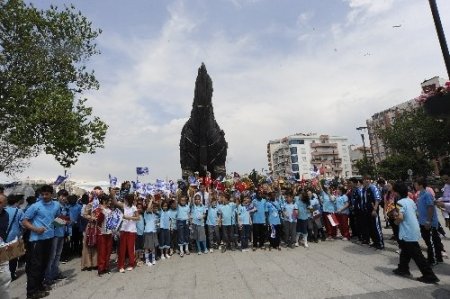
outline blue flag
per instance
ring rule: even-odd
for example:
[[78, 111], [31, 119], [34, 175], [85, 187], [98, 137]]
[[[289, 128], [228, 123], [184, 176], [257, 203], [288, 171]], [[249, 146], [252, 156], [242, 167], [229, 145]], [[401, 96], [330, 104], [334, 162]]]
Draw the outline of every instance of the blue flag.
[[59, 175], [53, 184], [56, 186], [57, 186], [63, 183], [68, 177], [69, 176], [63, 176]]
[[111, 188], [112, 187], [116, 187], [117, 183], [117, 177], [114, 177], [109, 174], [109, 179]]
[[157, 190], [161, 190], [165, 189], [166, 185], [166, 182], [164, 180], [160, 179], [156, 179], [155, 186], [155, 187]]
[[136, 171], [137, 175], [149, 175], [149, 168], [147, 167], [136, 167]]

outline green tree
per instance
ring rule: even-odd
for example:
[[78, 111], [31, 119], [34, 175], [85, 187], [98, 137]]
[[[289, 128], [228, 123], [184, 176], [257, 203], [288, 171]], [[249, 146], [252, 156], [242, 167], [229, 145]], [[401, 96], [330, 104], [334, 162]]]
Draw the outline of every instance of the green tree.
[[401, 154], [396, 154], [389, 156], [384, 160], [377, 165], [377, 170], [379, 174], [383, 177], [387, 179], [394, 179], [392, 180], [400, 179], [404, 180], [408, 178], [408, 174], [407, 173], [410, 168], [413, 171], [414, 175], [425, 176], [429, 175], [432, 170], [432, 166], [428, 159], [424, 156], [419, 153], [416, 153], [411, 155]]
[[102, 31], [92, 28], [92, 24], [72, 6], [59, 9], [53, 6], [46, 10], [40, 10], [19, 0], [0, 0], [0, 171], [9, 174], [23, 170], [27, 165], [27, 159], [38, 155], [43, 152], [53, 155], [62, 166], [68, 168], [76, 163], [80, 154], [87, 153], [95, 153], [96, 149], [103, 147], [108, 126], [97, 117], [92, 115], [92, 108], [86, 106], [86, 99], [82, 96], [85, 91], [98, 88], [99, 84], [92, 71], [85, 65], [90, 57], [99, 53], [94, 40]]
[[422, 108], [418, 108], [410, 111], [405, 111], [398, 115], [393, 125], [385, 128], [379, 128], [377, 132], [391, 152], [408, 156], [416, 157], [419, 152], [419, 156], [431, 160], [447, 155], [450, 150], [450, 120], [440, 120], [426, 114]]
[[372, 163], [367, 159], [364, 158], [357, 161], [356, 160], [355, 166], [358, 170], [359, 174], [363, 176], [363, 175], [367, 175], [374, 176], [375, 172], [375, 169]]

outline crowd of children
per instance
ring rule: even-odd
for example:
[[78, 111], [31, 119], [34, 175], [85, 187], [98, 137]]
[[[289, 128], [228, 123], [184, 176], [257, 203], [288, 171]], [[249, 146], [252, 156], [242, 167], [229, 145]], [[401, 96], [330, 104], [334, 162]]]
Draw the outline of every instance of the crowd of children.
[[[287, 185], [263, 183], [256, 188], [241, 190], [218, 190], [204, 184], [192, 185], [184, 192], [168, 193], [160, 192], [144, 195], [130, 189], [130, 184], [126, 182], [119, 188], [110, 188], [108, 195], [99, 187], [79, 198], [61, 189], [54, 200], [52, 186], [46, 185], [39, 190], [37, 198], [27, 198], [28, 204], [24, 210], [19, 209], [20, 199], [13, 196], [8, 197], [9, 226], [13, 228], [7, 231], [6, 240], [22, 235], [27, 244], [26, 265], [28, 298], [41, 298], [47, 296], [53, 282], [65, 278], [59, 269], [59, 262], [81, 255], [81, 270], [86, 271], [96, 270], [99, 276], [111, 272], [111, 254], [117, 252], [117, 268], [120, 273], [131, 271], [137, 266], [154, 266], [158, 260], [170, 259], [176, 253], [182, 258], [194, 251], [199, 255], [220, 251], [279, 250], [301, 246], [308, 248], [309, 243], [337, 239], [340, 231], [340, 238], [344, 241], [354, 238], [360, 243], [382, 250], [384, 245], [378, 210], [383, 206], [385, 213], [400, 199], [392, 195], [384, 181], [372, 182], [368, 176], [362, 179], [351, 178], [347, 181], [321, 181], [317, 179], [306, 182]], [[428, 253], [428, 262], [432, 265], [441, 261], [446, 252], [436, 236], [440, 224], [433, 217], [433, 222], [426, 221], [421, 223], [422, 237], [427, 236], [426, 245], [439, 249]], [[425, 182], [419, 180], [416, 184], [420, 220], [421, 205], [425, 205], [425, 209], [435, 208]], [[18, 260], [11, 260], [10, 265], [11, 276], [14, 280]], [[398, 225], [390, 218], [394, 238], [398, 238]]]

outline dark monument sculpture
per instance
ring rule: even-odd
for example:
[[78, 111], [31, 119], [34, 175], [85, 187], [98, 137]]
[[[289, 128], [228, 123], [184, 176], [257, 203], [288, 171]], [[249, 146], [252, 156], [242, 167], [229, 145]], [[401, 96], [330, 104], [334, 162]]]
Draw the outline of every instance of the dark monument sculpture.
[[216, 178], [219, 176], [225, 176], [226, 172], [225, 165], [228, 144], [225, 139], [223, 130], [221, 130], [214, 116], [212, 102], [212, 94], [213, 92], [212, 81], [203, 62], [198, 71], [198, 75], [196, 79], [194, 99], [192, 107], [191, 116], [182, 129], [180, 143], [180, 160], [182, 171], [182, 176], [184, 180], [198, 171], [200, 177], [205, 177], [207, 171], [211, 173], [212, 178]]

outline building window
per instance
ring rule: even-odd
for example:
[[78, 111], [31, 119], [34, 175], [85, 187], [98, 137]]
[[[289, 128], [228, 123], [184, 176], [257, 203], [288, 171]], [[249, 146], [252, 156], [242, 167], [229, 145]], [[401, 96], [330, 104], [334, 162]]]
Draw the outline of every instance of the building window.
[[298, 144], [304, 144], [304, 140], [297, 139], [295, 140], [291, 140], [289, 141], [289, 145]]
[[292, 164], [292, 171], [296, 172], [299, 171], [299, 165], [297, 164]]
[[296, 155], [297, 153], [297, 147], [290, 147], [290, 151], [291, 155]]
[[297, 163], [298, 161], [298, 156], [296, 155], [292, 156], [291, 157], [291, 162], [293, 163]]

